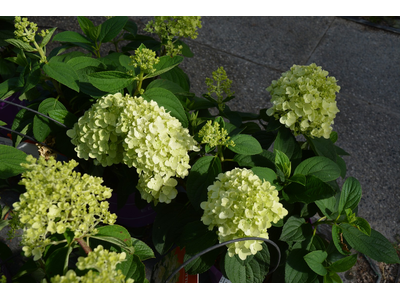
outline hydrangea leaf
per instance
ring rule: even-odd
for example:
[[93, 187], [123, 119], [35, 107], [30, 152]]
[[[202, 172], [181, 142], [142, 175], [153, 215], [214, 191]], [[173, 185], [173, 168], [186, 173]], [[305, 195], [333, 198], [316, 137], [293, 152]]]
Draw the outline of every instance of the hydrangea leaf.
[[322, 263], [324, 262], [328, 255], [328, 253], [324, 251], [320, 250], [316, 250], [311, 252], [304, 256], [304, 259], [308, 265], [313, 271], [319, 275], [324, 276], [328, 273], [327, 269], [324, 267]]
[[330, 272], [344, 272], [348, 270], [353, 267], [356, 263], [358, 254], [354, 254], [343, 258], [332, 263], [328, 268]]
[[364, 233], [357, 228], [347, 223], [344, 223], [339, 225], [342, 231], [344, 237], [351, 247], [360, 252], [379, 262], [383, 262], [389, 264], [400, 263], [399, 257], [395, 249], [388, 239], [378, 232], [372, 229], [371, 230], [371, 235], [369, 236]]
[[166, 110], [170, 112], [171, 116], [177, 118], [181, 123], [183, 127], [188, 128], [188, 120], [185, 112], [182, 105], [177, 97], [170, 91], [163, 88], [152, 88], [148, 90], [141, 96], [148, 101], [153, 100], [158, 103], [159, 107], [163, 106]]
[[118, 35], [124, 27], [127, 21], [128, 21], [128, 17], [122, 16], [116, 16], [107, 20], [103, 23], [100, 26], [100, 31], [98, 40], [102, 43], [105, 43], [110, 41]]
[[235, 146], [230, 146], [227, 148], [238, 154], [250, 155], [254, 155], [259, 154], [263, 152], [263, 150], [259, 142], [253, 137], [249, 135], [243, 134], [239, 134], [232, 137], [231, 136], [231, 140], [235, 143]]
[[337, 164], [331, 160], [325, 157], [315, 156], [317, 157], [312, 157], [305, 160], [300, 163], [295, 169], [294, 174], [313, 175], [318, 178], [324, 182], [327, 182], [335, 180], [340, 176], [341, 171]]
[[227, 254], [225, 255], [224, 262], [224, 269], [227, 276], [230, 281], [234, 283], [262, 283], [268, 273], [270, 265], [270, 254], [267, 246], [264, 242], [262, 245], [262, 250], [256, 253], [253, 259], [249, 260], [247, 264], [242, 264], [235, 256], [231, 257]]
[[214, 181], [218, 174], [222, 172], [222, 167], [219, 157], [205, 156], [197, 160], [191, 169], [187, 181], [187, 190], [188, 196], [191, 202], [195, 208], [200, 208], [200, 203], [207, 200], [207, 187], [211, 185]]
[[54, 61], [50, 61], [49, 63], [43, 65], [43, 69], [46, 74], [50, 77], [54, 79], [64, 85], [77, 92], [79, 92], [79, 77], [73, 68], [66, 63]]
[[26, 154], [20, 150], [13, 147], [4, 145], [0, 145], [0, 179], [6, 179], [10, 177], [15, 176], [25, 171], [25, 169], [19, 164], [26, 161]]
[[126, 279], [130, 278], [134, 280], [135, 283], [144, 283], [146, 278], [145, 277], [145, 266], [141, 261], [141, 260], [138, 255], [132, 254], [128, 254], [128, 252], [125, 259], [126, 260], [116, 265], [116, 270], [121, 270]]
[[339, 203], [339, 214], [343, 212], [345, 209], [349, 208], [353, 210], [357, 207], [360, 200], [361, 200], [362, 192], [361, 186], [359, 182], [356, 178], [352, 177], [348, 177], [343, 185]]
[[100, 72], [92, 73], [88, 75], [89, 82], [94, 86], [100, 90], [111, 93], [118, 91], [126, 87], [133, 82], [133, 77], [123, 72], [115, 71], [104, 71]]

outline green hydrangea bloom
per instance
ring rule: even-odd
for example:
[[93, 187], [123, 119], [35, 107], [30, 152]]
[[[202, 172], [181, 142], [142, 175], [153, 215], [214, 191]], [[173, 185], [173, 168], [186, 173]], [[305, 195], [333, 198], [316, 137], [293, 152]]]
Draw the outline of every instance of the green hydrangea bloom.
[[140, 71], [146, 73], [146, 74], [155, 72], [156, 70], [154, 66], [154, 65], [158, 64], [160, 59], [156, 57], [156, 53], [150, 49], [148, 49], [144, 47], [140, 47], [135, 51], [135, 55], [131, 56], [130, 57], [132, 61], [131, 64], [136, 68], [138, 67], [142, 70]]
[[340, 89], [334, 77], [327, 77], [328, 73], [314, 63], [308, 66], [301, 66], [295, 65], [288, 71], [282, 74], [282, 77], [276, 81], [272, 81], [272, 83], [267, 89], [272, 96], [273, 107], [267, 110], [267, 114], [274, 117], [287, 127], [291, 129], [295, 135], [302, 134], [312, 137], [323, 137], [328, 139], [332, 130], [331, 126], [336, 115], [339, 111], [335, 102], [336, 94]]
[[[219, 174], [213, 184], [208, 187], [208, 200], [201, 203], [201, 207], [204, 211], [201, 221], [211, 230], [216, 226], [218, 229], [218, 238], [221, 243], [227, 241], [239, 238], [248, 237], [257, 237], [268, 238], [267, 229], [288, 214], [288, 212], [279, 201], [278, 192], [275, 187], [267, 181], [261, 179], [250, 170], [244, 169], [236, 168], [228, 172]], [[262, 249], [262, 241], [256, 240], [251, 240], [247, 241], [237, 242], [228, 245], [228, 255], [231, 257], [236, 254], [244, 261], [248, 255], [255, 254]]]
[[200, 129], [199, 134], [198, 132], [199, 137], [203, 137], [202, 139], [202, 143], [207, 143], [212, 148], [219, 145], [226, 146], [230, 146], [234, 147], [235, 145], [234, 141], [230, 140], [230, 138], [228, 135], [227, 130], [223, 128], [221, 130], [220, 128], [220, 124], [217, 122], [210, 120]]
[[123, 275], [121, 270], [116, 270], [116, 265], [124, 261], [126, 257], [126, 253], [124, 252], [120, 253], [112, 252], [102, 248], [104, 246], [100, 245], [91, 252], [89, 252], [87, 257], [79, 257], [76, 265], [79, 270], [91, 269], [83, 276], [79, 276], [72, 270], [68, 271], [65, 276], [57, 275], [50, 279], [52, 283], [131, 283], [135, 281], [130, 278], [125, 281], [125, 275]]
[[138, 189], [141, 193], [142, 198], [148, 201], [168, 203], [178, 195], [175, 187], [178, 183], [173, 177], [185, 178], [190, 168], [188, 151], [199, 151], [195, 141], [187, 129], [182, 126], [178, 119], [174, 118], [154, 101], [147, 101], [140, 97], [123, 96], [118, 94], [106, 96], [98, 100], [81, 118], [67, 134], [71, 138], [79, 157], [84, 159], [93, 158], [104, 166], [120, 163], [124, 163], [130, 167], [135, 167], [139, 175]]
[[38, 260], [42, 255], [46, 246], [52, 243], [48, 236], [55, 233], [62, 234], [68, 229], [73, 232], [76, 239], [89, 234], [97, 233], [96, 227], [99, 223], [114, 224], [117, 217], [108, 211], [109, 203], [103, 200], [111, 197], [111, 189], [101, 185], [103, 181], [102, 178], [90, 176], [86, 174], [82, 175], [72, 170], [79, 164], [73, 160], [67, 163], [56, 162], [53, 157], [46, 161], [42, 156], [37, 160], [30, 155], [26, 157], [27, 163], [20, 164], [26, 169], [19, 184], [26, 186], [26, 192], [20, 196], [20, 201], [13, 204], [20, 227], [23, 228], [22, 242], [24, 254], [28, 257], [34, 254], [34, 260]]
[[144, 30], [151, 33], [156, 33], [160, 38], [165, 47], [167, 55], [174, 56], [180, 54], [182, 49], [181, 45], [177, 46], [174, 42], [174, 38], [187, 38], [196, 39], [198, 35], [197, 28], [202, 28], [201, 21], [201, 17], [195, 16], [157, 16], [147, 24]]
[[210, 78], [206, 78], [206, 82], [208, 93], [206, 93], [210, 96], [214, 93], [216, 94], [218, 103], [219, 103], [220, 110], [224, 110], [224, 103], [222, 102], [224, 98], [223, 94], [227, 95], [226, 96], [226, 97], [230, 97], [234, 95], [234, 93], [230, 89], [232, 82], [227, 76], [226, 72], [222, 66], [212, 73], [212, 79]]
[[[16, 16], [15, 19], [15, 25], [14, 25], [16, 29], [14, 32], [16, 38], [28, 43], [35, 41], [35, 36], [38, 29], [37, 23], [29, 22], [27, 18], [21, 18], [20, 16]], [[44, 30], [43, 30], [39, 33], [38, 34], [43, 37], [49, 33], [48, 29]]]

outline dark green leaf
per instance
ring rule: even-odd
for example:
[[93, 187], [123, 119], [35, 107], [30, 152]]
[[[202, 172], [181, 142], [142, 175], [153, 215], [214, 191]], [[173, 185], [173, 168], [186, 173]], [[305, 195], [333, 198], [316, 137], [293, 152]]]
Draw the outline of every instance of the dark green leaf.
[[93, 43], [81, 34], [76, 32], [70, 31], [63, 31], [65, 32], [58, 33], [58, 34], [54, 36], [53, 41], [64, 42], [73, 43], [78, 43], [89, 44]]
[[324, 182], [332, 181], [337, 179], [340, 175], [340, 169], [336, 163], [326, 157], [316, 156], [317, 157], [312, 157], [305, 160], [300, 163], [295, 170], [293, 174], [313, 175], [318, 178]]
[[398, 255], [392, 244], [381, 234], [375, 230], [371, 229], [371, 235], [369, 236], [347, 223], [344, 223], [339, 225], [343, 232], [344, 237], [351, 247], [360, 252], [379, 262], [383, 262], [389, 264], [400, 263], [400, 260]]
[[134, 248], [134, 252], [140, 259], [142, 261], [156, 257], [154, 255], [154, 254], [153, 250], [146, 244], [142, 241], [132, 237], [132, 245]]
[[285, 127], [280, 127], [276, 138], [274, 144], [274, 150], [279, 150], [286, 154], [290, 161], [292, 161], [296, 166], [298, 162], [300, 162], [302, 155], [302, 151], [291, 130]]
[[317, 274], [311, 270], [304, 259], [304, 256], [310, 253], [304, 249], [295, 249], [291, 251], [287, 257], [285, 267], [285, 283], [305, 283], [314, 281], [317, 276]]
[[306, 185], [304, 186], [300, 184], [296, 183], [291, 183], [283, 189], [289, 199], [285, 199], [290, 203], [297, 202], [310, 203], [328, 198], [334, 195], [334, 191], [331, 186], [312, 175], [306, 175]]
[[83, 69], [89, 67], [105, 67], [105, 66], [102, 62], [97, 59], [89, 57], [83, 56], [77, 56], [79, 57], [74, 57], [67, 61], [67, 64], [72, 67], [75, 71]]
[[224, 268], [229, 280], [234, 283], [262, 283], [268, 273], [270, 264], [270, 254], [267, 245], [264, 243], [262, 243], [263, 249], [255, 254], [253, 259], [249, 260], [248, 264], [243, 264], [239, 262], [237, 256], [229, 257], [228, 252], [225, 256], [224, 261]]
[[121, 270], [122, 272], [126, 277], [126, 279], [130, 278], [134, 279], [135, 284], [136, 283], [144, 283], [146, 279], [145, 276], [145, 267], [138, 256], [134, 254], [131, 254], [127, 253], [126, 259], [124, 262], [117, 264], [116, 268], [117, 270]]
[[323, 265], [322, 263], [324, 262], [328, 255], [327, 252], [321, 250], [317, 250], [311, 252], [304, 256], [304, 259], [309, 267], [316, 273], [319, 275], [324, 276], [327, 274], [327, 270]]
[[249, 135], [243, 134], [239, 134], [232, 137], [231, 136], [231, 140], [235, 143], [235, 146], [228, 146], [228, 149], [238, 154], [250, 155], [254, 155], [262, 153], [263, 151], [260, 144], [259, 143], [255, 138]]
[[45, 264], [45, 268], [46, 274], [49, 278], [53, 277], [57, 275], [63, 275], [64, 268], [65, 266], [65, 262], [68, 260], [71, 248], [66, 246], [58, 249], [53, 252], [46, 261]]
[[364, 233], [369, 236], [371, 235], [371, 228], [369, 222], [364, 219], [360, 217], [356, 217], [356, 220], [352, 222], [351, 221], [351, 225], [355, 225], [358, 229]]
[[356, 264], [357, 260], [357, 254], [354, 254], [341, 259], [335, 262], [328, 267], [329, 271], [334, 272], [344, 272], [348, 270], [354, 266]]
[[345, 162], [338, 154], [336, 161], [336, 162], [340, 169], [340, 176], [344, 179], [346, 175], [347, 169], [347, 167]]
[[153, 88], [151, 89], [147, 89], [145, 93], [141, 96], [148, 101], [153, 100], [159, 104], [157, 105], [164, 107], [167, 112], [170, 112], [171, 116], [177, 118], [181, 123], [183, 127], [188, 128], [188, 120], [185, 112], [182, 105], [179, 100], [173, 93], [165, 89], [161, 88]]
[[342, 230], [339, 226], [334, 224], [332, 227], [332, 239], [336, 248], [340, 254], [344, 255], [346, 256], [351, 254], [350, 250], [347, 245], [343, 239], [343, 232]]
[[18, 48], [28, 52], [32, 52], [37, 51], [36, 49], [31, 46], [27, 43], [17, 39], [6, 39], [5, 41], [10, 44]]
[[102, 25], [101, 23], [99, 38], [98, 37], [99, 42], [105, 43], [110, 41], [118, 35], [124, 27], [127, 21], [128, 21], [128, 17], [120, 16], [116, 16], [106, 20]]
[[[51, 131], [51, 127], [50, 120], [39, 115], [35, 115], [33, 122], [33, 131], [35, 139], [39, 141], [39, 142], [43, 142], [50, 133]], [[65, 110], [65, 106], [61, 102], [54, 98], [48, 98], [41, 102], [39, 106], [38, 111], [43, 114], [47, 115], [49, 111], [54, 109]]]
[[357, 207], [360, 200], [361, 200], [362, 192], [361, 186], [359, 182], [356, 178], [352, 177], [348, 177], [343, 185], [339, 204], [339, 214], [341, 214], [345, 209], [349, 208], [353, 210]]
[[126, 87], [133, 82], [133, 78], [129, 75], [125, 73], [117, 71], [106, 71], [102, 72], [92, 73], [88, 75], [89, 82], [94, 86], [100, 90], [105, 92], [114, 93]]
[[277, 180], [277, 176], [275, 172], [272, 169], [263, 167], [254, 167], [251, 169], [261, 180], [263, 179], [269, 182], [270, 182], [270, 184], [275, 186], [277, 189], [278, 190], [282, 189], [282, 186], [280, 186]]
[[257, 167], [255, 166], [263, 167], [267, 167], [273, 169], [275, 169], [275, 154], [271, 152], [264, 149], [261, 154], [253, 155], [243, 155], [241, 154], [235, 155], [234, 160], [235, 161], [242, 167]]
[[91, 39], [91, 40], [96, 41], [99, 33], [99, 28], [94, 26], [94, 25], [91, 20], [90, 20], [87, 18], [82, 16], [78, 16], [77, 19], [82, 30], [85, 35]]
[[13, 147], [4, 145], [0, 145], [0, 179], [6, 179], [10, 177], [15, 176], [25, 171], [25, 169], [19, 163], [26, 163], [26, 154], [20, 150]]
[[285, 177], [285, 178], [289, 178], [291, 173], [291, 162], [286, 154], [280, 150], [274, 149], [275, 157], [275, 164], [277, 169], [281, 170]]
[[308, 138], [307, 136], [307, 140], [314, 152], [316, 154], [320, 156], [326, 157], [330, 159], [335, 162], [336, 162], [337, 154], [335, 150], [335, 146], [331, 140], [330, 139], [326, 139], [322, 137], [318, 138]]
[[51, 38], [57, 28], [51, 28], [50, 30], [49, 28], [49, 33], [47, 34], [46, 35], [43, 39], [40, 44], [40, 47], [43, 47], [47, 45]]
[[183, 57], [179, 56], [169, 57], [171, 56], [162, 56], [161, 58], [160, 56], [160, 61], [153, 67], [157, 70], [156, 71], [152, 73], [146, 75], [144, 78], [151, 78], [167, 72], [177, 66], [183, 61]]
[[217, 157], [209, 156], [205, 156], [198, 159], [192, 167], [189, 174], [187, 181], [187, 193], [190, 200], [192, 204], [196, 209], [200, 209], [200, 203], [206, 201], [207, 201], [207, 187], [212, 185], [219, 173], [222, 173], [222, 168], [220, 159]]
[[306, 239], [305, 234], [308, 229], [310, 229], [306, 222], [304, 218], [302, 218], [295, 216], [290, 216], [286, 221], [283, 226], [282, 233], [279, 239], [279, 240], [287, 242], [291, 242], [302, 241]]
[[78, 118], [73, 114], [66, 110], [60, 109], [56, 109], [48, 112], [48, 115], [52, 118], [65, 125], [69, 128], [72, 128], [74, 124], [78, 121]]
[[137, 30], [138, 30], [136, 23], [132, 20], [129, 19], [126, 24], [125, 23], [124, 30], [125, 30], [129, 32], [134, 36], [138, 35], [137, 34]]
[[323, 283], [343, 283], [343, 282], [339, 275], [333, 272], [329, 272], [328, 274], [323, 277]]
[[77, 74], [73, 68], [66, 63], [58, 62], [49, 62], [48, 64], [44, 64], [43, 69], [48, 76], [52, 78], [66, 86], [78, 92], [79, 92], [79, 88], [78, 81], [79, 83], [79, 78]]
[[160, 75], [161, 79], [166, 79], [175, 83], [182, 87], [185, 91], [189, 92], [190, 88], [190, 83], [188, 75], [178, 67], [175, 67], [167, 72]]
[[98, 228], [98, 232], [95, 236], [107, 236], [114, 237], [121, 240], [128, 246], [132, 246], [132, 240], [130, 234], [127, 230], [127, 229], [122, 226], [118, 225], [106, 225], [108, 226], [103, 226]]
[[334, 196], [321, 200], [315, 201], [315, 203], [324, 215], [325, 216], [329, 218], [335, 218], [335, 214], [337, 216], [338, 199]]

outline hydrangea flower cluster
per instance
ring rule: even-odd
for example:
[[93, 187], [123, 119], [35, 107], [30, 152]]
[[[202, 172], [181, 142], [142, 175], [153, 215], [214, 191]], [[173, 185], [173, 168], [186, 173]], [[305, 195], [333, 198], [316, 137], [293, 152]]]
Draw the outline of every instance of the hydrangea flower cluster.
[[160, 38], [165, 47], [167, 55], [174, 56], [180, 54], [182, 50], [182, 45], [178, 46], [174, 45], [174, 38], [187, 38], [196, 39], [198, 35], [197, 28], [202, 28], [201, 21], [201, 17], [195, 16], [159, 16], [156, 17], [146, 25], [145, 30], [150, 33], [156, 33]]
[[202, 143], [207, 143], [212, 148], [219, 145], [226, 146], [230, 146], [234, 147], [235, 145], [234, 141], [230, 140], [230, 138], [228, 135], [227, 130], [223, 128], [221, 130], [220, 128], [220, 124], [217, 122], [210, 120], [200, 129], [199, 134], [198, 132], [199, 137], [203, 137], [202, 139]]
[[158, 61], [161, 60], [157, 57], [155, 52], [151, 50], [144, 47], [140, 47], [135, 51], [135, 55], [131, 56], [130, 57], [132, 61], [131, 66], [132, 64], [135, 68], [139, 67], [141, 70], [141, 72], [148, 73], [152, 73], [156, 71], [155, 67], [153, 66], [160, 62]]
[[27, 163], [20, 164], [27, 169], [23, 174], [20, 183], [26, 187], [26, 192], [20, 196], [20, 201], [13, 204], [14, 210], [19, 221], [19, 225], [23, 230], [22, 241], [24, 254], [28, 257], [34, 254], [34, 260], [39, 260], [47, 245], [52, 244], [49, 235], [57, 233], [62, 234], [68, 229], [73, 232], [76, 239], [89, 234], [96, 234], [96, 227], [99, 223], [114, 224], [117, 217], [108, 211], [109, 203], [103, 200], [111, 197], [111, 190], [102, 185], [102, 178], [90, 176], [86, 174], [82, 175], [72, 170], [79, 164], [73, 160], [67, 163], [56, 162], [52, 156], [46, 161], [42, 156], [37, 160], [29, 154], [26, 159]]
[[[21, 18], [20, 16], [16, 16], [15, 19], [15, 25], [14, 25], [16, 29], [14, 33], [18, 40], [19, 39], [25, 42], [29, 43], [35, 41], [35, 36], [38, 29], [38, 28], [37, 24], [33, 22], [29, 22], [27, 18]], [[38, 34], [43, 37], [50, 32], [47, 28], [46, 30], [43, 30], [39, 33]]]
[[[212, 185], [208, 187], [208, 200], [201, 203], [201, 208], [205, 211], [201, 219], [205, 225], [209, 225], [208, 229], [218, 228], [218, 238], [221, 243], [227, 241], [239, 238], [248, 237], [257, 237], [268, 238], [267, 229], [288, 214], [288, 212], [279, 201], [278, 192], [275, 187], [267, 181], [260, 179], [252, 170], [236, 168], [225, 173], [220, 173]], [[262, 249], [262, 241], [256, 240], [236, 242], [228, 245], [228, 255], [231, 257], [237, 254], [241, 260], [245, 260], [247, 256], [255, 254]]]
[[65, 276], [57, 275], [50, 279], [52, 283], [132, 283], [135, 281], [130, 278], [126, 280], [121, 270], [116, 270], [116, 265], [124, 261], [126, 257], [126, 252], [121, 253], [111, 252], [99, 245], [91, 252], [89, 252], [87, 257], [79, 257], [76, 265], [79, 270], [94, 269], [98, 271], [98, 272], [91, 270], [82, 276], [77, 276], [74, 270], [69, 270]]
[[[233, 96], [235, 94], [230, 89], [232, 82], [232, 80], [228, 79], [226, 72], [222, 66], [212, 73], [212, 79], [210, 78], [206, 78], [206, 83], [208, 92], [207, 94], [211, 96], [214, 92], [217, 96], [217, 100], [218, 102], [222, 102], [223, 98], [223, 93], [225, 93], [227, 97]], [[214, 83], [215, 80], [215, 85]]]
[[333, 77], [327, 77], [328, 73], [314, 63], [308, 66], [301, 66], [295, 65], [288, 71], [282, 74], [282, 77], [276, 81], [272, 81], [272, 83], [267, 89], [272, 96], [273, 107], [267, 110], [267, 114], [274, 117], [287, 127], [291, 129], [295, 135], [302, 134], [313, 137], [323, 137], [328, 139], [332, 130], [331, 126], [336, 115], [339, 111], [335, 102], [336, 94], [341, 88], [336, 84], [337, 80]]
[[118, 94], [106, 96], [100, 99], [84, 114], [67, 134], [71, 138], [79, 157], [84, 159], [93, 158], [104, 166], [120, 163], [124, 163], [130, 167], [135, 167], [139, 175], [138, 189], [141, 193], [142, 198], [149, 201], [170, 203], [177, 195], [175, 176], [182, 178], [186, 177], [190, 168], [188, 151], [199, 151], [195, 140], [189, 134], [188, 129], [184, 128], [178, 120], [152, 100], [148, 102], [141, 97], [124, 96]]

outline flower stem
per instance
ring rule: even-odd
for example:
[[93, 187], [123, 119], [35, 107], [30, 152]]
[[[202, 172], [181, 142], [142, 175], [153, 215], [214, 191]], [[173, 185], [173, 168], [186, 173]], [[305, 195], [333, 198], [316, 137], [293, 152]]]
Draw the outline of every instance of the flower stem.
[[92, 250], [89, 246], [82, 238], [80, 238], [76, 239], [76, 240], [81, 247], [82, 247], [86, 254], [89, 254], [87, 253], [92, 252]]

